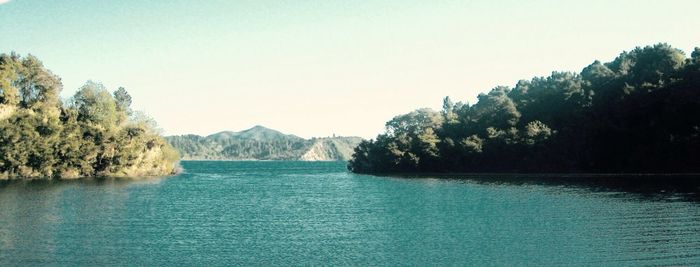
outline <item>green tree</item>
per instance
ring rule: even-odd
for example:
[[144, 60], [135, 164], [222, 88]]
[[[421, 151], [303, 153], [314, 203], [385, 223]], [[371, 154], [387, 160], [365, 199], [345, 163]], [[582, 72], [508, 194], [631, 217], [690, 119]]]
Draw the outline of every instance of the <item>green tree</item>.
[[549, 76], [519, 81], [512, 90], [501, 86], [494, 88], [487, 94], [480, 94], [476, 105], [454, 104], [450, 98], [444, 98], [440, 123], [426, 123], [428, 116], [415, 113], [398, 116], [387, 123], [387, 132], [378, 136], [376, 140], [363, 143], [356, 151], [356, 155], [349, 163], [349, 168], [356, 172], [454, 171], [465, 172], [579, 172], [700, 172], [700, 69], [700, 49], [696, 48], [688, 59], [681, 51], [663, 43], [651, 46], [641, 47], [622, 53], [611, 62], [605, 63], [596, 60], [579, 73], [554, 72]]
[[19, 92], [16, 86], [17, 75], [17, 70], [21, 64], [17, 55], [15, 54], [10, 55], [6, 54], [0, 54], [0, 104], [15, 106], [19, 103]]
[[132, 103], [132, 99], [130, 95], [126, 90], [124, 87], [120, 87], [113, 93], [117, 106], [118, 111], [123, 111], [127, 113], [131, 113], [131, 109], [130, 108]]
[[61, 89], [60, 79], [45, 68], [39, 60], [32, 56], [23, 58], [16, 54], [0, 54], [0, 179], [35, 179], [74, 178], [90, 176], [134, 176], [171, 174], [175, 169], [179, 156], [159, 134], [154, 123], [128, 117], [130, 97], [122, 87], [115, 92], [116, 99], [99, 83], [89, 82], [82, 86], [70, 101], [71, 105], [63, 106], [58, 95]]
[[49, 71], [43, 65], [36, 57], [29, 55], [22, 60], [20, 68], [17, 71], [17, 80], [14, 82], [18, 89], [20, 98], [20, 105], [24, 108], [39, 109], [43, 111], [53, 111], [57, 114], [59, 106], [59, 97], [58, 95], [62, 88], [60, 78]]
[[114, 126], [118, 120], [117, 105], [111, 94], [109, 92], [102, 84], [89, 81], [79, 89], [73, 97], [72, 103], [78, 109], [78, 121], [92, 123], [106, 128]]

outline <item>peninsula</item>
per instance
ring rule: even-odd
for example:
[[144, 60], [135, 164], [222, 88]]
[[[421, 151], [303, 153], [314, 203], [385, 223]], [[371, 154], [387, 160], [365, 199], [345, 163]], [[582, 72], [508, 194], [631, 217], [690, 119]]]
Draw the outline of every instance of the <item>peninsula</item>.
[[518, 81], [514, 88], [498, 86], [486, 94], [480, 94], [476, 104], [454, 103], [449, 97], [444, 99], [442, 111], [421, 109], [394, 118], [386, 123], [387, 131], [373, 140], [363, 141], [358, 147], [348, 167], [354, 172], [363, 173], [453, 172], [466, 173], [543, 172], [560, 173], [700, 173], [700, 48], [696, 48], [689, 58], [680, 50], [665, 44], [641, 47], [622, 53], [608, 64], [595, 61], [579, 73], [565, 72], [553, 72], [550, 76]]
[[64, 179], [86, 177], [136, 177], [169, 175], [177, 170], [178, 154], [159, 134], [152, 119], [131, 109], [132, 98], [123, 87], [111, 93], [100, 83], [89, 81], [84, 85], [67, 101], [62, 101], [59, 96], [62, 86], [60, 78], [44, 67], [41, 61], [31, 55], [24, 57], [14, 53], [0, 55], [0, 180], [17, 179]]

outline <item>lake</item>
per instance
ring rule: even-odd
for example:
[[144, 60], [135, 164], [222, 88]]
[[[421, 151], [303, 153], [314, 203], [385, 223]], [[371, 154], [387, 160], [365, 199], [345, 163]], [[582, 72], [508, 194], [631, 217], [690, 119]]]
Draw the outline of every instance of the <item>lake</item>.
[[88, 265], [92, 266], [115, 265], [356, 265], [639, 265], [700, 265], [700, 207], [696, 188], [645, 188], [532, 179], [449, 179], [381, 177], [348, 173], [343, 162], [182, 162], [184, 173], [171, 177], [135, 180], [121, 179], [6, 183], [0, 186], [0, 265]]

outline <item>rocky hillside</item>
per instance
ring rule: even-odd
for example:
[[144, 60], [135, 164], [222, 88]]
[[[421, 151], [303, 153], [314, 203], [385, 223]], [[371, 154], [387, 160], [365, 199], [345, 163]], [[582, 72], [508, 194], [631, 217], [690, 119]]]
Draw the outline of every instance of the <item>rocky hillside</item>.
[[336, 137], [334, 138], [319, 138], [311, 140], [313, 143], [309, 149], [298, 159], [308, 161], [342, 160], [349, 160], [352, 156], [354, 149], [362, 140], [360, 137]]
[[293, 135], [286, 134], [261, 126], [257, 126], [240, 132], [225, 131], [206, 136], [190, 135], [170, 136], [165, 138], [180, 152], [183, 160], [289, 160], [322, 161], [347, 160], [351, 158], [354, 148], [363, 140], [358, 137], [335, 137], [306, 139]]

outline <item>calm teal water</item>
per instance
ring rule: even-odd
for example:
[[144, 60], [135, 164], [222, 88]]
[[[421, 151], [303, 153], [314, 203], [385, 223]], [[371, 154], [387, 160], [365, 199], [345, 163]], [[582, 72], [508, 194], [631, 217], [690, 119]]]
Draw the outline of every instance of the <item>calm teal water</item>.
[[648, 265], [667, 264], [700, 265], [700, 203], [695, 193], [646, 190], [575, 184], [492, 182], [452, 179], [408, 179], [356, 175], [346, 172], [344, 163], [274, 162], [183, 162], [185, 173], [174, 177], [136, 181], [113, 180], [95, 181], [12, 183], [0, 187], [0, 265], [142, 265], [435, 265]]

